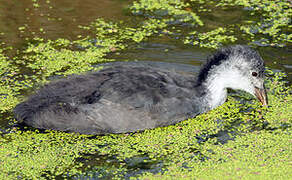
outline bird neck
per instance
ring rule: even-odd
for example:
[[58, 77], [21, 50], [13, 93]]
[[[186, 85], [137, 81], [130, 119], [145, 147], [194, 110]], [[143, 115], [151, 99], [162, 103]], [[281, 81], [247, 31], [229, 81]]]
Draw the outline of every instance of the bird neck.
[[206, 99], [209, 109], [213, 109], [221, 105], [226, 101], [227, 97], [227, 88], [233, 88], [235, 84], [242, 83], [237, 81], [239, 80], [236, 70], [231, 68], [227, 69], [217, 68], [219, 69], [212, 69], [210, 73], [209, 71], [208, 77], [202, 84], [206, 90], [205, 96], [204, 99]]
[[218, 77], [215, 78], [205, 83], [206, 91], [205, 98], [207, 102], [208, 106], [209, 109], [213, 109], [217, 107], [218, 106], [222, 105], [226, 100], [227, 96], [227, 89], [222, 82], [222, 81], [223, 80]]

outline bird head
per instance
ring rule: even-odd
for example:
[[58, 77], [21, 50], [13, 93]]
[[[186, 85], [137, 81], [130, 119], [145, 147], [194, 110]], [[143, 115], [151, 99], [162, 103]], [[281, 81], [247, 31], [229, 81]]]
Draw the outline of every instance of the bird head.
[[[198, 77], [198, 84], [205, 84], [209, 90], [213, 93], [213, 98], [214, 102], [216, 102], [216, 96], [224, 96], [222, 92], [226, 91], [226, 88], [237, 89], [245, 91], [253, 95], [265, 106], [268, 104], [266, 92], [264, 84], [264, 69], [265, 69], [263, 60], [257, 51], [247, 46], [240, 45], [236, 45], [220, 49], [207, 59], [209, 60], [201, 70]], [[223, 99], [217, 98], [219, 103], [215, 103], [215, 105], [222, 104]]]
[[236, 72], [239, 77], [237, 82], [233, 82], [235, 83], [230, 85], [230, 88], [243, 90], [255, 96], [262, 104], [262, 105], [267, 106], [268, 102], [265, 88], [264, 81], [265, 76], [264, 73], [265, 67], [263, 59], [261, 57], [257, 51], [247, 46], [242, 46], [239, 45], [231, 47], [232, 51], [230, 55], [229, 54], [230, 61], [229, 65], [231, 69], [235, 69], [234, 72]]

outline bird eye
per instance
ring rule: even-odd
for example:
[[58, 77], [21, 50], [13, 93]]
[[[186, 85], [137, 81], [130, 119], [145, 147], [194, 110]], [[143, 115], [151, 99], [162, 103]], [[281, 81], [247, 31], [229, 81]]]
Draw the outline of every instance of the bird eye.
[[258, 74], [257, 72], [252, 72], [252, 76], [256, 77]]

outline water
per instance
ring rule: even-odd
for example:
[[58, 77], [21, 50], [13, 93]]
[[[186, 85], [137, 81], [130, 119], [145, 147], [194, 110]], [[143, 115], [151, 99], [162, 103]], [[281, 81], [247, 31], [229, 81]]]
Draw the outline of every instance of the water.
[[[77, 36], [85, 32], [78, 25], [88, 25], [97, 18], [101, 18], [108, 19], [112, 21], [126, 21], [130, 24], [135, 23], [134, 17], [129, 12], [128, 8], [133, 1], [131, 0], [72, 0], [52, 1], [46, 0], [33, 2], [32, 0], [13, 1], [9, 0], [1, 0], [0, 9], [0, 32], [5, 33], [0, 35], [0, 42], [6, 43], [6, 45], [11, 46], [16, 50], [25, 48], [27, 41], [33, 37], [40, 36], [49, 39], [66, 38], [72, 40], [77, 39]], [[180, 71], [196, 73], [200, 65], [205, 62], [207, 56], [211, 53], [210, 50], [182, 44], [181, 41], [169, 38], [153, 37], [149, 41], [140, 43], [139, 45], [117, 54], [111, 54], [107, 57], [121, 61], [129, 60], [136, 64], [149, 65], [164, 68], [172, 68]], [[289, 82], [292, 78], [292, 51], [291, 44], [283, 48], [271, 47], [258, 47], [259, 52], [265, 60], [267, 66], [287, 73]], [[229, 9], [217, 9], [201, 17], [205, 24], [204, 28], [197, 28], [201, 31], [207, 31], [217, 26], [226, 25], [231, 25], [245, 19], [248, 15], [247, 11], [240, 8], [231, 8]], [[144, 61], [153, 61], [152, 63]], [[3, 116], [12, 116], [0, 114]], [[166, 61], [166, 64], [161, 63]]]
[[[15, 49], [23, 49], [29, 39], [36, 36], [40, 36], [49, 39], [66, 38], [70, 40], [76, 40], [77, 36], [85, 32], [77, 26], [82, 25], [86, 25], [98, 18], [103, 18], [115, 21], [121, 20], [131, 22], [132, 16], [127, 11], [127, 7], [133, 2], [129, 0], [70, 0], [40, 1], [34, 5], [31, 0], [11, 1], [13, 0], [1, 0], [0, 13], [0, 31], [5, 34], [0, 36], [0, 42], [4, 42]], [[133, 47], [121, 53], [112, 54], [107, 57], [121, 61], [128, 60], [137, 65], [148, 65], [163, 68], [172, 69], [183, 72], [192, 73], [198, 72], [200, 65], [205, 62], [206, 58], [211, 52], [207, 49], [184, 45], [179, 41], [172, 39], [163, 39], [158, 37], [153, 38], [146, 42], [140, 43], [137, 47]], [[292, 77], [292, 50], [291, 45], [283, 48], [269, 47], [258, 47], [259, 52], [265, 60], [268, 67], [288, 73], [288, 79], [291, 83]], [[217, 11], [209, 14], [201, 19], [207, 24], [204, 28], [209, 29], [221, 24], [231, 24], [243, 20], [246, 13], [241, 9], [234, 9], [228, 13], [225, 11]], [[95, 167], [87, 170], [87, 175], [77, 175], [76, 179], [86, 179], [91, 176], [98, 177], [103, 171], [102, 167], [105, 165], [109, 167], [116, 166], [117, 162], [113, 157], [103, 157], [98, 154], [88, 155], [88, 158], [85, 154], [83, 159], [76, 160]], [[127, 178], [146, 171], [155, 173], [156, 172], [162, 171], [163, 164], [159, 161], [145, 163], [146, 157], [136, 157], [125, 161], [125, 167], [129, 170], [124, 177]], [[1, 122], [0, 127], [4, 127], [8, 126], [6, 122]], [[102, 175], [106, 178], [111, 178], [111, 173]], [[5, 117], [12, 115], [0, 115]], [[35, 9], [34, 6], [39, 6]], [[223, 133], [223, 136], [227, 135]]]
[[[77, 36], [85, 32], [78, 25], [88, 25], [97, 18], [102, 18], [117, 21], [123, 20], [129, 23], [135, 23], [134, 17], [129, 13], [127, 9], [133, 1], [131, 0], [78, 0], [46, 1], [37, 1], [37, 6], [30, 0], [15, 1], [5, 0], [1, 0], [0, 13], [0, 32], [5, 34], [0, 36], [0, 41], [12, 46], [16, 49], [23, 49], [30, 38], [38, 36], [48, 39], [66, 38], [70, 40], [76, 40]], [[125, 52], [119, 55], [114, 55], [111, 57], [120, 60], [141, 60], [167, 62], [172, 62], [180, 64], [187, 64], [197, 66], [201, 65], [205, 60], [210, 51], [207, 49], [184, 45], [178, 41], [163, 38], [153, 38], [145, 43], [141, 43], [139, 47]], [[290, 45], [283, 48], [271, 47], [260, 47], [258, 48], [265, 61], [267, 66], [287, 73], [290, 83], [292, 79], [292, 47]], [[247, 12], [240, 8], [233, 8], [225, 10], [217, 9], [200, 18], [207, 24], [203, 28], [199, 28], [200, 31], [206, 31], [220, 25], [229, 25], [244, 20], [245, 17], [249, 16]]]
[[[98, 18], [125, 20], [130, 17], [124, 15], [123, 10], [125, 8], [129, 5], [130, 1], [124, 0], [68, 0], [56, 1], [58, 0], [50, 1], [37, 1], [38, 8], [34, 7], [32, 0], [11, 1], [7, 0], [1, 0], [0, 4], [0, 32], [6, 33], [0, 37], [0, 41], [3, 41], [15, 47], [21, 48], [25, 43], [27, 37], [41, 36], [50, 39], [65, 38], [73, 40], [83, 32], [78, 26], [81, 25], [86, 25]], [[18, 27], [26, 27], [22, 33]], [[42, 27], [43, 32], [40, 31]]]

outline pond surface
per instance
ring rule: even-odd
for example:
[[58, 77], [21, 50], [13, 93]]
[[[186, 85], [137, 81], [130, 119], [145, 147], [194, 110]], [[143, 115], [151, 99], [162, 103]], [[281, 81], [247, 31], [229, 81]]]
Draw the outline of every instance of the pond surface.
[[[125, 0], [64, 0], [60, 1], [54, 0], [40, 1], [24, 0], [20, 1], [2, 0], [0, 8], [0, 32], [5, 33], [0, 36], [0, 41], [12, 46], [16, 49], [22, 49], [30, 38], [37, 36], [43, 37], [46, 39], [66, 38], [74, 41], [77, 37], [85, 32], [78, 25], [84, 26], [89, 24], [97, 18], [102, 18], [114, 21], [125, 21], [130, 24], [134, 24], [140, 20], [130, 14], [128, 8], [133, 1]], [[129, 51], [125, 51], [121, 54], [111, 56], [117, 60], [140, 60], [168, 62], [172, 62], [180, 64], [188, 64], [198, 66], [204, 62], [206, 58], [210, 53], [209, 49], [185, 45], [178, 41], [162, 38], [152, 38], [152, 39]], [[287, 73], [290, 83], [292, 79], [292, 48], [290, 44], [284, 48], [270, 47], [257, 47], [266, 62], [267, 66]], [[225, 10], [218, 10], [200, 18], [207, 24], [200, 30], [203, 31], [224, 24], [231, 24], [239, 21], [243, 21], [247, 14], [242, 8], [233, 8]], [[244, 43], [244, 41], [238, 41], [238, 43]]]
[[[37, 36], [45, 37], [48, 39], [67, 38], [72, 40], [76, 39], [78, 35], [82, 34], [83, 30], [79, 28], [79, 25], [86, 25], [98, 18], [102, 17], [107, 19], [124, 20], [128, 18], [122, 11], [129, 5], [130, 1], [122, 0], [65, 0], [57, 1], [59, 0], [47, 1], [43, 0], [34, 2], [30, 0], [17, 1], [1, 0], [0, 13], [0, 32], [6, 33], [0, 37], [0, 40], [6, 42], [11, 45], [20, 48], [26, 43], [26, 38]], [[25, 28], [22, 33], [21, 27]]]
[[[63, 38], [71, 40], [77, 40], [79, 35], [85, 36], [90, 34], [86, 34], [84, 30], [79, 27], [88, 25], [96, 19], [102, 18], [116, 22], [123, 21], [130, 25], [137, 23], [142, 17], [138, 17], [130, 13], [129, 6], [134, 2], [131, 0], [44, 0], [40, 1], [32, 0], [1, 0], [0, 5], [0, 43], [5, 43], [5, 46], [12, 46], [13, 50], [10, 56], [15, 56], [16, 52], [25, 49], [33, 37], [41, 37], [47, 40], [54, 40], [59, 38]], [[119, 61], [130, 61], [137, 64], [148, 65], [164, 68], [173, 68], [183, 72], [197, 73], [200, 65], [206, 61], [206, 57], [213, 51], [207, 48], [183, 44], [179, 35], [172, 37], [152, 37], [145, 41], [139, 43], [122, 51], [109, 53], [106, 58], [113, 59]], [[292, 78], [292, 45], [287, 43], [285, 47], [274, 47], [261, 45], [256, 47], [266, 62], [266, 65], [276, 71], [280, 71], [285, 72], [288, 76], [288, 80], [291, 84]], [[101, 175], [105, 178], [109, 179], [112, 177], [110, 169], [112, 166], [119, 168], [120, 165], [115, 156], [103, 156], [98, 153], [94, 154], [84, 154], [82, 158], [76, 159], [77, 163], [81, 162], [92, 167], [87, 169], [85, 174], [76, 175], [75, 179], [92, 179]], [[205, 24], [203, 27], [198, 27], [199, 31], [203, 32], [222, 25], [231, 25], [235, 23], [243, 21], [248, 15], [243, 8], [218, 9], [214, 8], [212, 13], [200, 17]], [[126, 159], [124, 166], [128, 171], [124, 177], [127, 178], [146, 172], [156, 173], [163, 171], [164, 163], [159, 159], [153, 160], [148, 158], [147, 154], [144, 156], [137, 156]], [[13, 117], [9, 114], [0, 114], [0, 130], [8, 127], [5, 117]], [[178, 25], [182, 34], [186, 31], [195, 28], [187, 25]], [[215, 134], [220, 138], [225, 140], [229, 138], [226, 133], [220, 133]], [[245, 39], [239, 39], [236, 43], [246, 43]], [[204, 140], [207, 138], [197, 137]]]

